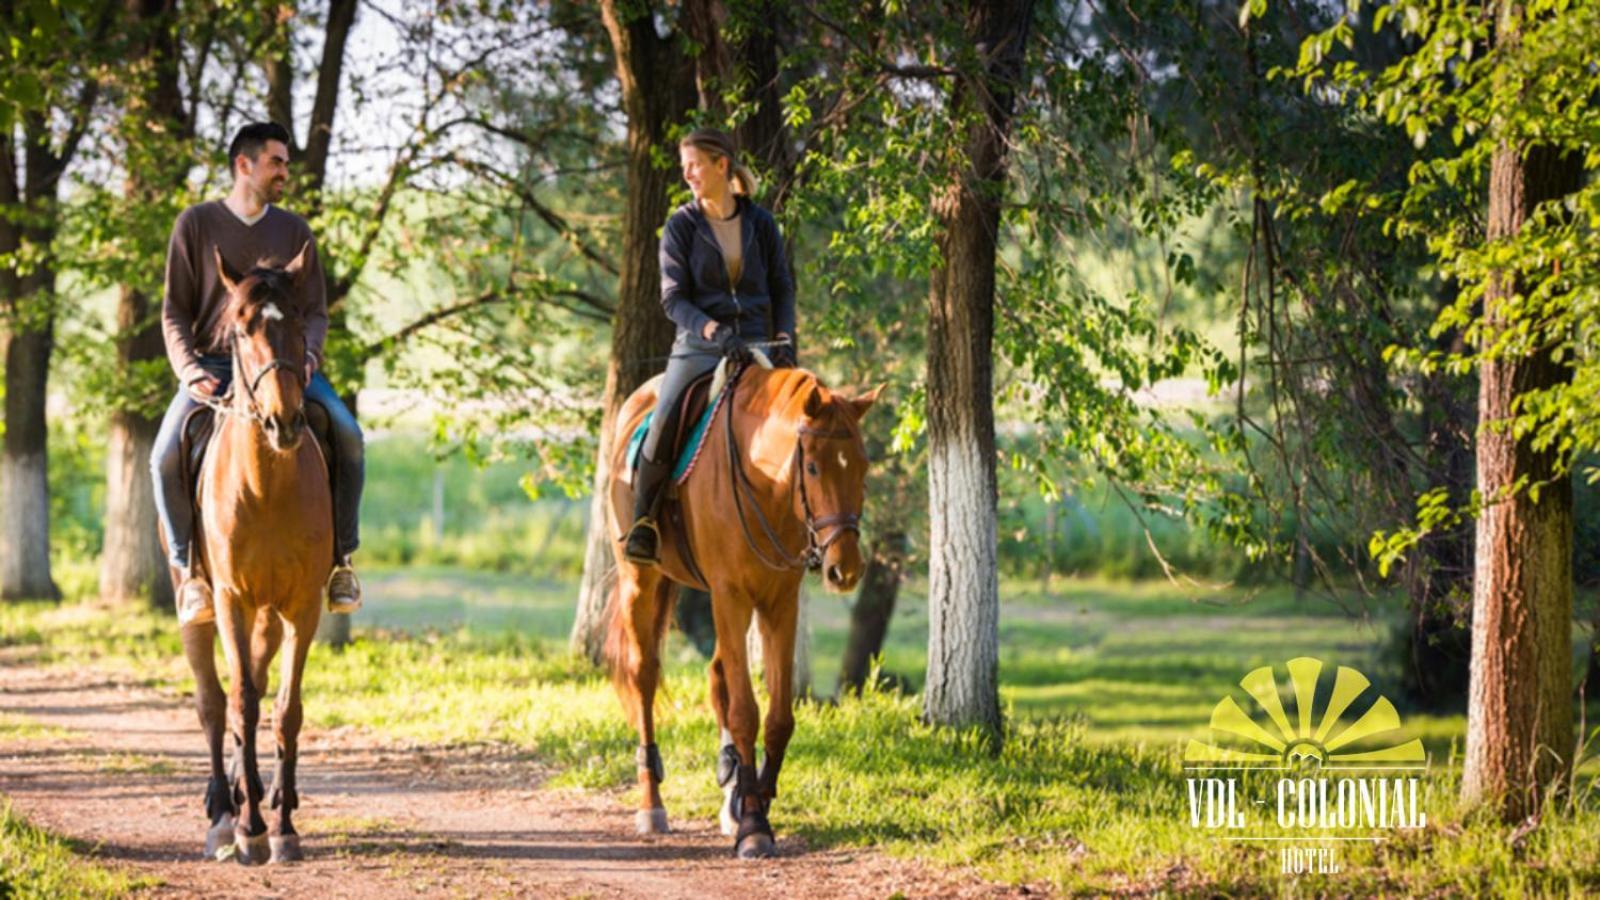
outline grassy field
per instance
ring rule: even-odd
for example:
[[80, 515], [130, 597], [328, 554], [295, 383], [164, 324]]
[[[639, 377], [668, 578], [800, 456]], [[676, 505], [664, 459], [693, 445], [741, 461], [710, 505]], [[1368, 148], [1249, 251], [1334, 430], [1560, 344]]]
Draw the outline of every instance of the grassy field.
[[[21, 900], [55, 900], [59, 898], [109, 898], [124, 897], [136, 890], [153, 884], [86, 861], [73, 843], [39, 829], [14, 813], [9, 804], [0, 797], [0, 898], [17, 898]], [[0, 732], [23, 727], [17, 724], [0, 721]]]
[[[820, 845], [867, 845], [947, 864], [971, 864], [986, 876], [1091, 893], [1110, 891], [1579, 894], [1600, 890], [1600, 806], [1590, 759], [1570, 798], [1515, 842], [1505, 829], [1461, 813], [1454, 802], [1463, 719], [1402, 711], [1406, 738], [1421, 737], [1433, 763], [1423, 783], [1427, 828], [1399, 832], [1383, 843], [1341, 845], [1337, 875], [1281, 875], [1276, 849], [1223, 839], [1191, 826], [1180, 750], [1189, 738], [1205, 739], [1211, 709], [1247, 671], [1304, 654], [1359, 669], [1392, 695], [1382, 644], [1391, 613], [1380, 606], [1355, 620], [1331, 604], [1295, 601], [1290, 591], [1224, 592], [1197, 600], [1170, 586], [1065, 582], [1049, 595], [1012, 583], [1004, 591], [1001, 675], [1009, 720], [1008, 740], [997, 758], [974, 738], [921, 725], [918, 698], [889, 693], [803, 706], [774, 815], [774, 826]], [[368, 572], [369, 606], [358, 616], [357, 643], [342, 652], [318, 652], [311, 661], [307, 714], [317, 726], [355, 725], [396, 740], [433, 744], [503, 742], [534, 752], [558, 768], [558, 783], [612, 791], [631, 781], [633, 738], [603, 677], [565, 653], [571, 582], [433, 568]], [[0, 608], [0, 635], [58, 662], [137, 670], [154, 684], [181, 691], [188, 683], [170, 621], [147, 615], [113, 618], [86, 605]], [[710, 772], [717, 738], [705, 701], [704, 662], [674, 634], [659, 737], [669, 772], [664, 798], [675, 816], [713, 817], [718, 797]], [[919, 585], [912, 583], [902, 596], [883, 666], [920, 687], [927, 620]], [[848, 619], [844, 601], [815, 591], [810, 600], [816, 695], [830, 696]]]

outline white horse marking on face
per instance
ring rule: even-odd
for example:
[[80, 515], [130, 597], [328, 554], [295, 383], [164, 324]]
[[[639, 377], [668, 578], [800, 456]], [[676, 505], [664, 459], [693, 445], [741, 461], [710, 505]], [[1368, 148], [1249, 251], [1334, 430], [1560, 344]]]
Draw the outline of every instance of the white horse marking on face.
[[840, 450], [837, 455], [838, 461], [841, 468], [848, 469], [848, 462], [845, 454]]
[[275, 303], [268, 303], [263, 307], [262, 312], [263, 317], [267, 320], [272, 321], [282, 320], [284, 315]]

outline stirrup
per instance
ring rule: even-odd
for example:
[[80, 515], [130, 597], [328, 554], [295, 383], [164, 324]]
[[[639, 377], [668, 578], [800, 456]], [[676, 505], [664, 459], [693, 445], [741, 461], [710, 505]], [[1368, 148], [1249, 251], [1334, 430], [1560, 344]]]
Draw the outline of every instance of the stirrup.
[[[333, 614], [351, 614], [362, 607], [362, 592], [360, 582], [354, 571], [353, 567], [347, 564], [342, 564], [334, 568], [330, 574], [327, 584], [327, 610]], [[332, 592], [335, 580], [342, 574], [346, 574], [349, 578], [354, 591], [353, 597], [349, 599], [340, 599], [335, 597]]]
[[[634, 522], [625, 538], [624, 555], [627, 560], [638, 565], [652, 566], [659, 564], [659, 554], [660, 532], [656, 522], [649, 516], [641, 516]], [[654, 543], [653, 552], [648, 555], [636, 552], [634, 548], [635, 540], [643, 540], [641, 529], [647, 529], [654, 537]]]
[[192, 625], [206, 624], [215, 622], [214, 599], [208, 581], [191, 575], [184, 578], [178, 587], [175, 596], [176, 608], [180, 629]]

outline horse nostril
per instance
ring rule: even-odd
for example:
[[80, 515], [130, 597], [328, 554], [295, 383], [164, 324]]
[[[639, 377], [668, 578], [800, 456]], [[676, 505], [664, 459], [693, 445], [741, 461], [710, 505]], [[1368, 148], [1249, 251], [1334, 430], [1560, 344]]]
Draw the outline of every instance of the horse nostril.
[[838, 565], [834, 564], [829, 566], [827, 574], [830, 581], [836, 583], [843, 583], [844, 579], [842, 571]]

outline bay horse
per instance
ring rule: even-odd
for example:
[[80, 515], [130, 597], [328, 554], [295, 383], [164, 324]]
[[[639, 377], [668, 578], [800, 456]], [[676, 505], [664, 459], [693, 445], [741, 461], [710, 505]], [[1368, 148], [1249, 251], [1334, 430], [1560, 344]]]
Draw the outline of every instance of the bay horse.
[[[659, 376], [630, 395], [618, 417], [610, 462], [611, 536], [619, 576], [610, 600], [606, 651], [616, 688], [641, 741], [636, 756], [640, 801], [634, 822], [639, 833], [666, 832], [669, 826], [658, 788], [665, 774], [654, 734], [654, 700], [660, 677], [660, 649], [669, 619], [673, 583], [710, 590], [717, 648], [709, 668], [710, 700], [721, 734], [716, 779], [725, 792], [719, 820], [740, 859], [772, 856], [775, 838], [767, 816], [793, 727], [793, 675], [799, 589], [807, 564], [821, 568], [827, 589], [842, 593], [853, 587], [864, 570], [858, 534], [868, 460], [858, 423], [882, 388], [852, 400], [833, 393], [804, 369], [770, 369], [751, 366], [740, 372], [714, 410], [697, 461], [677, 489], [688, 555], [663, 527], [659, 566], [643, 567], [626, 560], [621, 522], [630, 521], [632, 505], [627, 449], [630, 437], [655, 404]], [[765, 757], [758, 771], [755, 746], [760, 712], [752, 684], [745, 639], [753, 616], [759, 624], [769, 700], [763, 731]]]
[[[305, 662], [321, 615], [321, 594], [334, 560], [331, 489], [322, 449], [305, 423], [306, 337], [299, 301], [307, 252], [306, 247], [283, 268], [259, 265], [241, 278], [215, 253], [215, 261], [229, 300], [223, 320], [231, 350], [233, 372], [228, 397], [210, 404], [217, 416], [195, 491], [199, 511], [195, 549], [212, 586], [217, 621], [186, 626], [181, 637], [196, 684], [196, 706], [209, 745], [211, 774], [206, 796], [208, 857], [231, 840], [239, 863], [292, 862], [303, 856], [290, 816], [297, 805], [296, 766], [302, 715], [301, 687]], [[261, 807], [267, 799], [258, 767], [256, 742], [261, 699], [268, 686], [270, 664], [286, 637], [290, 648], [281, 660], [280, 684], [273, 708], [278, 766], [269, 805], [275, 813], [271, 835]], [[215, 663], [214, 644], [220, 634], [229, 677], [226, 706]], [[233, 762], [223, 769], [224, 722], [233, 744]]]

